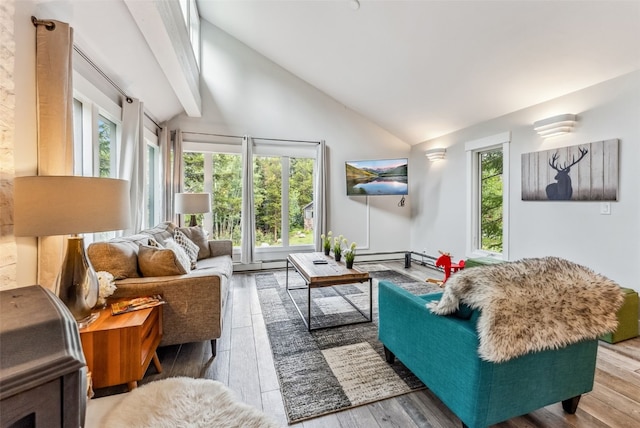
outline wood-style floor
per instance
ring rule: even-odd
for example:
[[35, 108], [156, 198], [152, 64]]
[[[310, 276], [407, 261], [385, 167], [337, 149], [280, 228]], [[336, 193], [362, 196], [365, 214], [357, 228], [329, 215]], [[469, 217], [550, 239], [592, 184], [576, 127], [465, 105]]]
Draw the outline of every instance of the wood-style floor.
[[[254, 273], [235, 273], [229, 295], [223, 336], [218, 342], [218, 354], [212, 361], [209, 342], [187, 344], [159, 348], [158, 352], [163, 368], [163, 374], [157, 374], [152, 364], [141, 384], [171, 376], [185, 376], [215, 379], [227, 384], [244, 402], [261, 409], [274, 418], [285, 428], [287, 423], [266, 329], [257, 295]], [[570, 415], [564, 413], [559, 402], [524, 416], [501, 423], [496, 427], [640, 427], [640, 337], [612, 345], [600, 341], [594, 390], [582, 397], [576, 414]], [[429, 390], [424, 390], [291, 425], [298, 428], [409, 427], [460, 427], [460, 422]], [[404, 269], [402, 262], [384, 262], [386, 266], [422, 280], [433, 275], [433, 271], [414, 263], [410, 269]]]

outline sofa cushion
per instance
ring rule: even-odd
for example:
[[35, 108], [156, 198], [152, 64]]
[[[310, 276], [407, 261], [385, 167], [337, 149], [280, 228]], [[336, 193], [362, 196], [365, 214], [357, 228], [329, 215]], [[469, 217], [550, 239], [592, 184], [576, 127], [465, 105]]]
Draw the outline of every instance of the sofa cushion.
[[140, 271], [144, 277], [166, 276], [187, 274], [187, 270], [180, 262], [175, 252], [170, 249], [163, 249], [146, 245], [140, 245], [138, 253], [138, 264]]
[[165, 241], [166, 248], [171, 250], [175, 253], [179, 263], [185, 269], [187, 273], [191, 271], [191, 262], [189, 257], [184, 249], [174, 240], [170, 239]]
[[164, 222], [157, 225], [150, 229], [146, 229], [141, 231], [140, 233], [153, 237], [158, 243], [164, 246], [167, 239], [173, 239], [174, 229], [175, 231], [175, 225], [170, 222]]
[[186, 237], [196, 244], [199, 248], [198, 256], [198, 260], [210, 257], [210, 251], [208, 243], [208, 240], [204, 231], [201, 226], [190, 227], [178, 228], [177, 230], [181, 231]]
[[138, 244], [133, 241], [123, 241], [119, 242], [98, 242], [90, 244], [87, 250], [87, 254], [95, 271], [105, 271], [111, 273], [115, 279], [135, 278], [140, 276], [138, 272], [138, 258], [137, 254]]
[[211, 270], [224, 276], [227, 278], [231, 278], [233, 271], [233, 265], [230, 256], [218, 256], [210, 258], [199, 260], [197, 263], [197, 267], [195, 270], [199, 272], [207, 270]]
[[183, 248], [187, 254], [191, 263], [191, 269], [195, 269], [199, 251], [199, 247], [192, 241], [182, 232], [179, 230], [175, 230], [174, 234], [174, 238], [175, 242]]

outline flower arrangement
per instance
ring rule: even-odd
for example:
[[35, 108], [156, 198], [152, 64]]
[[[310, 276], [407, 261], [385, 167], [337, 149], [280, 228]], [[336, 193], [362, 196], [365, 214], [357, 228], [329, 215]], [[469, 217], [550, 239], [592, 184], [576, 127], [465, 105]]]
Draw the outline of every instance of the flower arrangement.
[[97, 275], [99, 286], [98, 305], [105, 305], [107, 297], [111, 296], [117, 288], [115, 284], [114, 278], [112, 274], [105, 271], [97, 272]]
[[325, 254], [328, 255], [331, 249], [332, 231], [329, 231], [327, 235], [321, 234], [322, 243]]
[[346, 265], [347, 263], [347, 268], [351, 268], [353, 266], [353, 262], [356, 254], [356, 243], [352, 242], [350, 246], [346, 249], [344, 250], [344, 254]]
[[334, 246], [333, 244], [334, 257], [336, 261], [340, 261], [341, 256], [342, 252], [342, 243], [344, 239], [343, 235], [339, 235], [339, 236], [334, 238]]

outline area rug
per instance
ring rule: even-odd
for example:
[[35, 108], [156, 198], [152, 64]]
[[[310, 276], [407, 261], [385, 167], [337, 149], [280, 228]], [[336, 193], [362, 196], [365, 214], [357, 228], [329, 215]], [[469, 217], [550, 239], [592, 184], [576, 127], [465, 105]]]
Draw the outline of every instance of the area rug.
[[196, 379], [184, 377], [175, 377], [152, 382], [135, 389], [119, 402], [104, 420], [102, 427], [153, 428], [212, 427], [244, 428], [248, 427], [263, 428], [276, 428], [280, 426], [259, 410], [236, 400], [233, 392], [220, 382], [207, 379]]
[[[377, 284], [379, 280], [389, 280], [415, 294], [423, 294], [440, 290], [436, 285], [418, 281], [395, 271], [385, 270], [379, 264], [359, 267], [369, 271], [373, 279], [373, 322], [308, 331], [285, 289], [285, 271], [256, 274], [256, 284], [289, 424], [342, 410], [401, 395], [425, 387], [399, 360], [389, 365], [384, 358], [383, 346], [378, 340]], [[366, 318], [344, 299], [347, 299], [368, 316], [368, 283], [362, 283], [312, 289], [312, 327], [332, 326], [336, 324], [361, 321]], [[301, 287], [291, 292], [304, 314], [307, 306], [307, 292], [302, 279], [295, 271], [289, 270], [290, 287]]]

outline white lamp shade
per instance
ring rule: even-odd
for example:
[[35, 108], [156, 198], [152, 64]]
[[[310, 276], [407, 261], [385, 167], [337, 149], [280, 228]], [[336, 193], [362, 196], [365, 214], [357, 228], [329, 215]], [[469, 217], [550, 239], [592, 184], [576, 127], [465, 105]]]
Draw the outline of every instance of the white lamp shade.
[[129, 182], [124, 180], [107, 178], [68, 176], [30, 176], [14, 178], [14, 236], [49, 236], [120, 230], [128, 228], [130, 224]]
[[175, 193], [175, 212], [179, 214], [191, 214], [206, 213], [211, 211], [211, 193]]

